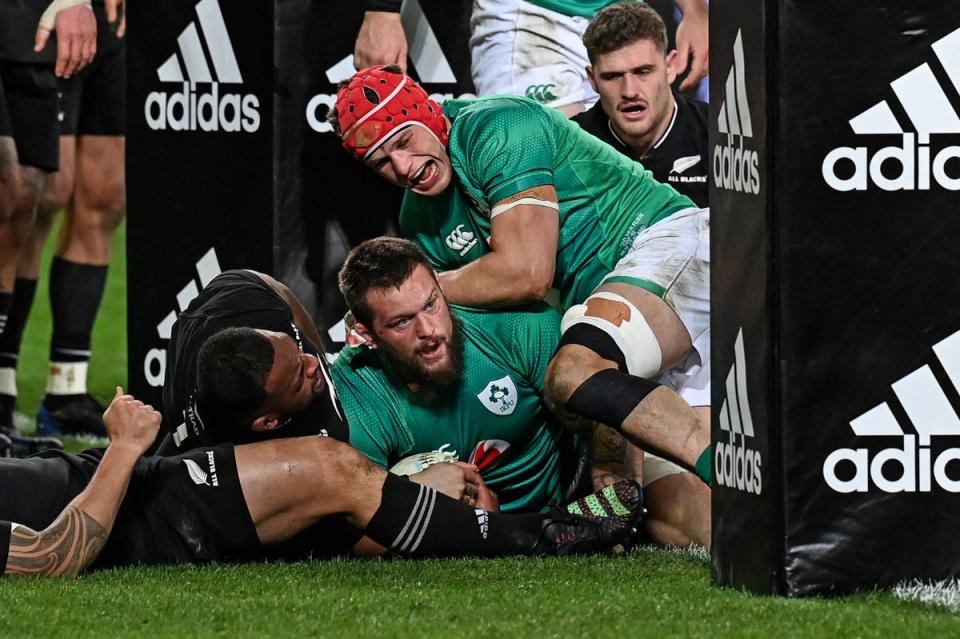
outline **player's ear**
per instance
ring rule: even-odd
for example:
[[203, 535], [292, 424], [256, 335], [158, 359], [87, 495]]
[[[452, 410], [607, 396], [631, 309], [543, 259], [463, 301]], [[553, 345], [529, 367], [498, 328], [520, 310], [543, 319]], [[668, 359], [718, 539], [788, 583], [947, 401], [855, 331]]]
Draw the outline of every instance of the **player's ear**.
[[665, 60], [666, 64], [667, 78], [668, 84], [672, 85], [676, 79], [678, 74], [677, 63], [678, 65], [678, 53], [676, 49], [674, 49], [667, 54]]
[[265, 432], [275, 429], [280, 426], [281, 423], [278, 416], [274, 414], [265, 414], [255, 418], [251, 424], [251, 429], [255, 432]]
[[351, 345], [364, 345], [372, 349], [377, 349], [377, 344], [372, 332], [366, 325], [359, 321], [357, 321], [353, 326], [351, 330], [360, 338], [359, 343], [350, 343], [349, 337], [347, 342]]
[[596, 81], [594, 75], [592, 66], [589, 65], [585, 67], [586, 75], [591, 86], [594, 91], [598, 92]]

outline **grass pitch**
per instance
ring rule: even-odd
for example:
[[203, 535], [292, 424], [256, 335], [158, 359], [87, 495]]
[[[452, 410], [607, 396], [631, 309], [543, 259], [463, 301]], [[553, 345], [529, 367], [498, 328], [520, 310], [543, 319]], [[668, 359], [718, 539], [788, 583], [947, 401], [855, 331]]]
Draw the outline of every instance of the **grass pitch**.
[[262, 565], [123, 569], [90, 574], [72, 582], [12, 579], [0, 581], [0, 637], [61, 636], [454, 637], [711, 637], [948, 637], [960, 634], [960, 618], [942, 609], [897, 599], [885, 592], [831, 600], [793, 600], [752, 596], [711, 586], [707, 559], [694, 553], [639, 549], [624, 557], [537, 559], [399, 561], [343, 560], [291, 565]]
[[[344, 560], [291, 565], [267, 564], [228, 566], [131, 568], [93, 573], [74, 581], [0, 579], [0, 637], [139, 637], [258, 636], [267, 637], [537, 637], [711, 637], [960, 637], [960, 616], [955, 614], [958, 588], [955, 584], [947, 597], [914, 596], [918, 601], [905, 601], [886, 591], [830, 600], [759, 597], [712, 586], [706, 554], [643, 548], [622, 557], [419, 561]], [[89, 390], [102, 401], [109, 400], [116, 385], [126, 383], [126, 271], [125, 226], [118, 232], [104, 301], [95, 326]], [[31, 423], [45, 387], [50, 328], [46, 280], [50, 257], [48, 253], [23, 346], [19, 375], [21, 424]], [[72, 449], [83, 448], [84, 442], [67, 442]]]

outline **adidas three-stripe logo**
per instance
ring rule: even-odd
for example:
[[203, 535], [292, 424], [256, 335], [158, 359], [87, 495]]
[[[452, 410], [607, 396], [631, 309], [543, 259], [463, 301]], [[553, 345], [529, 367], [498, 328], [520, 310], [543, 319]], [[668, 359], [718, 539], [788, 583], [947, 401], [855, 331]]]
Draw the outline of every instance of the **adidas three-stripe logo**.
[[437, 493], [434, 489], [421, 485], [414, 507], [401, 531], [396, 538], [390, 545], [391, 549], [407, 554], [414, 553], [419, 547], [431, 521], [437, 497]]
[[758, 495], [762, 493], [762, 458], [759, 451], [754, 448], [754, 425], [748, 397], [746, 373], [747, 369], [744, 345], [743, 332], [740, 328], [734, 346], [734, 362], [725, 380], [726, 396], [722, 404], [719, 418], [721, 431], [728, 434], [728, 442], [719, 441], [716, 445], [714, 453], [714, 466], [715, 480], [719, 485]]
[[738, 30], [733, 49], [734, 61], [724, 86], [724, 99], [721, 105], [717, 123], [719, 132], [727, 136], [726, 145], [714, 145], [713, 162], [714, 183], [720, 188], [750, 194], [758, 194], [760, 189], [759, 164], [759, 157], [756, 151], [744, 148], [744, 138], [752, 138], [754, 134], [751, 114], [746, 91], [746, 79], [742, 30]]
[[[200, 283], [199, 288], [196, 281], [192, 279], [177, 293], [176, 298], [177, 306], [181, 312], [186, 309], [189, 304], [210, 281], [220, 274], [221, 269], [215, 249], [211, 248], [196, 262], [195, 267]], [[154, 387], [162, 386], [165, 374], [166, 348], [155, 348], [149, 350], [145, 358], [143, 370], [147, 382]], [[177, 318], [176, 310], [171, 310], [156, 327], [158, 338], [165, 341], [170, 339], [173, 326]]]
[[[950, 190], [960, 190], [960, 175], [948, 175], [946, 168], [948, 160], [960, 157], [960, 146], [947, 146], [936, 151], [929, 148], [931, 134], [960, 134], [960, 115], [948, 95], [948, 90], [956, 96], [960, 91], [960, 28], [931, 44], [936, 60], [933, 65], [939, 65], [952, 87], [942, 86], [932, 65], [925, 62], [891, 82], [890, 86], [906, 117], [906, 121], [898, 120], [888, 100], [882, 100], [849, 120], [849, 126], [856, 135], [903, 135], [902, 145], [878, 148], [871, 159], [869, 147], [839, 147], [830, 151], [823, 161], [822, 171], [826, 184], [838, 191], [865, 190], [871, 184], [887, 191], [908, 190], [929, 190], [932, 182]], [[853, 162], [854, 170], [852, 177], [837, 177], [836, 164]], [[899, 175], [890, 176], [891, 168], [881, 172], [881, 164], [899, 162]], [[849, 174], [847, 169], [840, 173]]]
[[[934, 457], [930, 449], [935, 437], [960, 437], [960, 419], [930, 367], [926, 365], [893, 383], [891, 387], [916, 434], [903, 428], [886, 401], [850, 421], [850, 427], [859, 438], [894, 437], [901, 438], [902, 446], [878, 450], [871, 461], [868, 448], [843, 448], [831, 452], [824, 461], [823, 474], [826, 482], [834, 490], [841, 493], [867, 492], [871, 482], [882, 492], [931, 492], [933, 483], [950, 492], [960, 492], [960, 478], [954, 479], [947, 474], [947, 466], [951, 461], [960, 460], [960, 448], [947, 448]], [[933, 350], [951, 384], [960, 390], [960, 331], [933, 345]], [[890, 466], [900, 466], [894, 473], [889, 472]]]
[[[225, 83], [242, 83], [242, 78], [219, 5], [216, 0], [203, 0], [194, 7], [217, 75], [216, 80]], [[191, 83], [216, 81], [211, 75], [199, 34], [195, 22], [191, 22], [177, 38], [180, 53], [187, 71], [187, 77]], [[164, 82], [183, 82], [185, 79], [175, 52], [157, 70], [158, 78]]]
[[[177, 38], [177, 51], [168, 57], [157, 69], [157, 77], [163, 83], [182, 83], [182, 91], [173, 93], [153, 92], [149, 94], [144, 109], [147, 124], [153, 130], [252, 132], [258, 130], [260, 125], [259, 100], [254, 94], [220, 93], [219, 83], [241, 85], [243, 79], [221, 10], [217, 0], [201, 0], [195, 7], [197, 21], [190, 22]], [[209, 90], [198, 90], [198, 84], [209, 85]]]

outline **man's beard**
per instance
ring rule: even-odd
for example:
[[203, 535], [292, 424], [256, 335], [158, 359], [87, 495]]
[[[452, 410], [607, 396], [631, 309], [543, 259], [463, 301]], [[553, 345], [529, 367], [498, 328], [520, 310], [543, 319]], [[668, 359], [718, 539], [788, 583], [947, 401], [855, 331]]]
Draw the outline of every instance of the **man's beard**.
[[426, 350], [435, 343], [418, 350], [408, 359], [401, 358], [394, 353], [381, 347], [380, 351], [382, 355], [404, 383], [411, 384], [417, 384], [435, 390], [446, 388], [458, 382], [461, 378], [463, 366], [463, 350], [462, 329], [458, 318], [451, 312], [453, 329], [449, 340], [442, 340], [449, 356], [449, 365], [442, 370], [429, 370], [418, 357], [419, 352]]

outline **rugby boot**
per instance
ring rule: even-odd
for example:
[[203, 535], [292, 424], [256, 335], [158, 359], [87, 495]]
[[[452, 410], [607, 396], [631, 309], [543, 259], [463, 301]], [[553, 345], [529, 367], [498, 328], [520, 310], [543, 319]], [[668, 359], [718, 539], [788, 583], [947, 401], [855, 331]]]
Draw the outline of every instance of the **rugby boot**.
[[105, 408], [89, 394], [79, 396], [74, 400], [56, 408], [48, 406], [49, 397], [45, 397], [40, 406], [37, 416], [37, 433], [49, 436], [74, 436], [85, 435], [106, 438], [107, 434], [102, 418]]
[[629, 480], [621, 480], [583, 498], [553, 509], [550, 516], [544, 523], [541, 537], [534, 549], [535, 554], [565, 555], [597, 553], [609, 550], [633, 537], [646, 512], [643, 506], [643, 495], [641, 485]]

